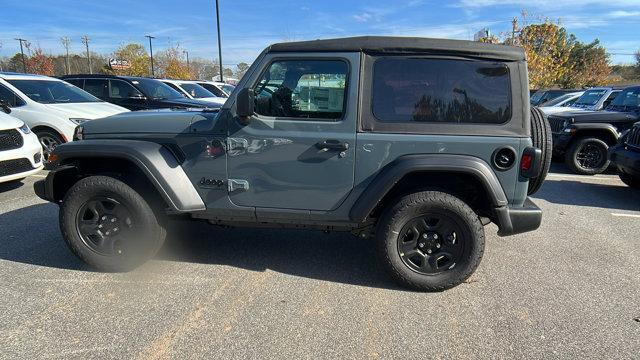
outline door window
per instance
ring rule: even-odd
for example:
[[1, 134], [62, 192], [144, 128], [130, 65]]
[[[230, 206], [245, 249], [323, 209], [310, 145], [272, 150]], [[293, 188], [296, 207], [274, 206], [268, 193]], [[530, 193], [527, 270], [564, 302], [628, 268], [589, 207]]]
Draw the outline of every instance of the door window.
[[110, 98], [130, 99], [135, 98], [139, 99], [143, 97], [142, 93], [141, 93], [131, 85], [124, 81], [120, 80], [110, 80]]
[[84, 90], [97, 97], [102, 98], [107, 98], [107, 93], [108, 83], [107, 79], [85, 79], [84, 86]]
[[7, 104], [10, 107], [16, 107], [21, 106], [25, 104], [23, 100], [18, 97], [14, 92], [2, 85], [0, 85], [0, 100]]
[[348, 66], [345, 61], [337, 60], [280, 60], [272, 63], [268, 69], [262, 76], [255, 88], [256, 100], [256, 113], [264, 116], [305, 119], [340, 120], [345, 112], [345, 103], [347, 83]]

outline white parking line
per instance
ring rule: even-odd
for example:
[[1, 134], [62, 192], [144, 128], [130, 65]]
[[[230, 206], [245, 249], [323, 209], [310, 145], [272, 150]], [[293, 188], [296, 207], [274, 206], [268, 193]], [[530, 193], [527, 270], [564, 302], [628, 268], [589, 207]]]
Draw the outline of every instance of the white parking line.
[[30, 175], [28, 176], [33, 177], [46, 178], [47, 175], [37, 174], [32, 174], [34, 175]]
[[620, 182], [621, 182], [618, 177], [591, 176], [563, 174], [549, 173], [546, 178], [553, 179], [566, 179], [587, 180], [613, 181]]
[[634, 214], [615, 213], [611, 213], [612, 216], [621, 217], [639, 218], [640, 218], [640, 215]]

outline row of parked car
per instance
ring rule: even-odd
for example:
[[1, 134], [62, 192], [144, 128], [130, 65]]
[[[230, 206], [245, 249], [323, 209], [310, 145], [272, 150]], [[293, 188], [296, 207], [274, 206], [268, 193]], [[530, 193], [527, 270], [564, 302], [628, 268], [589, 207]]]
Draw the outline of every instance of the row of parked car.
[[612, 165], [616, 167], [623, 182], [633, 187], [640, 188], [640, 86], [631, 86], [626, 88], [600, 87], [580, 91], [564, 90], [539, 90], [531, 96], [531, 105], [539, 105], [541, 110], [547, 115], [553, 138], [553, 152], [556, 159], [563, 160], [569, 169], [578, 174], [592, 175], [604, 172]]
[[86, 121], [110, 116], [128, 111], [179, 108], [219, 108], [233, 90], [233, 86], [225, 83], [205, 81], [190, 81], [107, 75], [71, 75], [58, 78], [36, 75], [0, 72], [0, 166], [0, 182], [16, 181], [40, 170], [50, 154], [56, 146], [72, 140], [75, 127]]

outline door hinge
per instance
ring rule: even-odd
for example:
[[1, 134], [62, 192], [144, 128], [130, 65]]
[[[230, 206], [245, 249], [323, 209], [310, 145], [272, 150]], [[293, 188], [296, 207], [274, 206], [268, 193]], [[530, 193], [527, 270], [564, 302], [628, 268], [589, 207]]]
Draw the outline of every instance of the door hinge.
[[227, 138], [227, 142], [228, 150], [239, 150], [248, 148], [248, 140], [243, 138]]
[[233, 179], [229, 179], [228, 182], [228, 192], [232, 192], [240, 190], [245, 191], [249, 189], [249, 183], [247, 180]]

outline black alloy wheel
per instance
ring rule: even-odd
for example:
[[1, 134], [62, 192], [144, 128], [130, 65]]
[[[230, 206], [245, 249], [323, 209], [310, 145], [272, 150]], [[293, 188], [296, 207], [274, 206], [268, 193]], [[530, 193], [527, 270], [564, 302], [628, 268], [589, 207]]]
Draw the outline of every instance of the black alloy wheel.
[[464, 251], [464, 241], [462, 229], [452, 218], [443, 214], [427, 214], [409, 220], [398, 235], [398, 252], [404, 264], [412, 270], [421, 274], [430, 275], [441, 273], [454, 268], [458, 263]]
[[576, 155], [576, 160], [580, 166], [586, 169], [595, 169], [600, 167], [606, 162], [607, 156], [603, 151], [601, 147], [591, 143], [587, 143], [582, 146], [578, 151]]
[[118, 200], [108, 197], [99, 196], [90, 199], [81, 206], [76, 217], [76, 221], [78, 234], [85, 245], [93, 251], [104, 256], [112, 256], [123, 255], [125, 251], [125, 246], [130, 245], [130, 238], [134, 237], [134, 221], [130, 210]]

